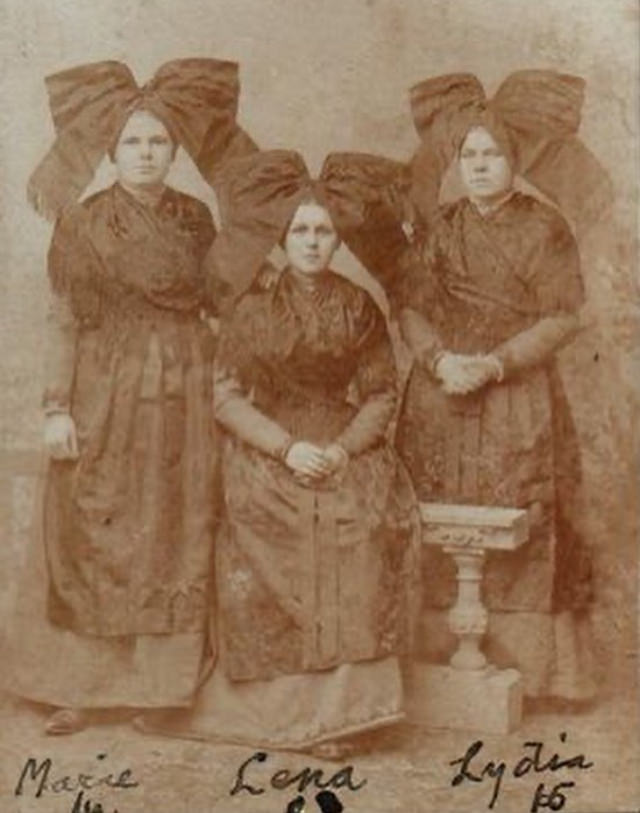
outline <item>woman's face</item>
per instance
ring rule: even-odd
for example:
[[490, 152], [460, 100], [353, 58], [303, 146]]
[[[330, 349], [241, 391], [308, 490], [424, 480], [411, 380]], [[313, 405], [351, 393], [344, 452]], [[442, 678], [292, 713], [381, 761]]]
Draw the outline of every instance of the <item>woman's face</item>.
[[301, 204], [296, 211], [285, 237], [284, 247], [290, 265], [296, 270], [305, 274], [313, 274], [326, 270], [339, 244], [339, 239], [327, 210], [318, 203], [311, 202]]
[[462, 179], [470, 198], [475, 199], [488, 203], [503, 196], [505, 192], [511, 188], [513, 180], [513, 172], [505, 155], [489, 131], [482, 127], [474, 127], [467, 134], [461, 147], [459, 160]]
[[174, 157], [175, 147], [167, 129], [162, 122], [146, 111], [140, 110], [131, 114], [120, 135], [114, 153], [114, 161], [120, 181], [129, 186], [152, 186], [163, 183]]

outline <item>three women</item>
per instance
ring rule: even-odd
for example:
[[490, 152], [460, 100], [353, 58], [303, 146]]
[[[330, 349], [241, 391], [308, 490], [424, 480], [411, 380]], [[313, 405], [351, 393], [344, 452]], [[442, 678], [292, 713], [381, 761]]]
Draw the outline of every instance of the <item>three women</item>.
[[[47, 499], [48, 613], [60, 642], [109, 675], [110, 687], [52, 675], [49, 688], [22, 669], [18, 692], [66, 709], [50, 718], [48, 731], [59, 734], [82, 726], [78, 708], [119, 705], [153, 708], [188, 706], [207, 670], [207, 619], [212, 610], [220, 656], [190, 713], [140, 722], [149, 728], [272, 746], [321, 749], [402, 716], [402, 688], [398, 658], [409, 637], [417, 523], [412, 487], [386, 436], [395, 408], [396, 372], [384, 318], [366, 293], [329, 270], [341, 234], [359, 256], [385, 253], [375, 247], [383, 232], [397, 248], [400, 223], [361, 239], [396, 168], [366, 156], [333, 156], [314, 182], [295, 153], [263, 153], [227, 164], [224, 236], [255, 262], [280, 241], [289, 264], [272, 284], [253, 284], [239, 300], [216, 349], [200, 313], [208, 306], [202, 262], [215, 234], [206, 207], [162, 184], [178, 142], [183, 143], [208, 177], [213, 164], [250, 145], [235, 126], [235, 75], [226, 62], [189, 60], [164, 67], [151, 87], [139, 92], [115, 63], [102, 64], [97, 75], [111, 83], [110, 138], [120, 182], [59, 220], [50, 255], [51, 281], [58, 296], [59, 378], [46, 395], [46, 439], [53, 457]], [[421, 124], [436, 155], [455, 150], [469, 197], [439, 212], [413, 265], [391, 294], [415, 362], [399, 417], [397, 443], [421, 499], [527, 507], [533, 535], [523, 556], [496, 557], [487, 574], [491, 609], [506, 612], [503, 660], [517, 662], [512, 620], [521, 621], [551, 649], [577, 636], [570, 611], [586, 606], [591, 592], [588, 557], [569, 515], [578, 471], [574, 430], [552, 355], [573, 334], [582, 293], [575, 240], [556, 210], [513, 190], [513, 173], [546, 153], [539, 133], [519, 142], [472, 82], [444, 77], [420, 85]], [[580, 116], [572, 81], [533, 71], [518, 89], [553, 101], [553, 118], [571, 135]], [[541, 669], [525, 667], [530, 694], [588, 697], [548, 656]], [[34, 177], [35, 199], [59, 208], [58, 174], [73, 142], [68, 136]], [[224, 514], [217, 543], [213, 598], [212, 534], [217, 513], [214, 482], [216, 451], [212, 405], [224, 435], [223, 472]], [[442, 608], [452, 599], [450, 565], [434, 558], [425, 569], [427, 601]], [[78, 78], [65, 74], [51, 98], [71, 115]], [[190, 109], [186, 70], [202, 95]], [[80, 170], [102, 153], [93, 143]]]

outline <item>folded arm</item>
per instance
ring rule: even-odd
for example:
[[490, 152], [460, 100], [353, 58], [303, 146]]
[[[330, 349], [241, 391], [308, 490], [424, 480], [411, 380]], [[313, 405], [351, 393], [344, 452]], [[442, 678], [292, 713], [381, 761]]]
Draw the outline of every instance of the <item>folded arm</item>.
[[505, 378], [520, 371], [542, 363], [576, 335], [579, 329], [579, 318], [573, 313], [561, 313], [551, 316], [544, 317], [529, 328], [515, 335], [495, 348], [492, 353], [498, 360], [502, 366], [503, 374]]
[[276, 422], [265, 415], [253, 404], [236, 376], [231, 372], [215, 364], [214, 369], [214, 411], [216, 419], [228, 431], [246, 443], [271, 456], [284, 460], [293, 440], [290, 434]]
[[387, 428], [394, 414], [397, 397], [396, 370], [391, 343], [383, 323], [373, 342], [361, 351], [355, 381], [356, 389], [359, 395], [360, 405], [358, 411], [347, 426], [335, 441], [350, 456], [357, 455], [378, 444], [385, 436]]
[[546, 229], [539, 242], [539, 250], [531, 261], [530, 278], [535, 290], [539, 318], [531, 327], [522, 331], [494, 348], [493, 354], [502, 364], [505, 377], [542, 363], [576, 335], [579, 330], [578, 310], [584, 301], [585, 293], [580, 268], [580, 259], [577, 244], [567, 223], [558, 213], [546, 214]]
[[434, 374], [436, 365], [446, 350], [437, 332], [429, 322], [425, 316], [412, 309], [404, 307], [399, 313], [399, 325], [402, 336], [417, 362]]

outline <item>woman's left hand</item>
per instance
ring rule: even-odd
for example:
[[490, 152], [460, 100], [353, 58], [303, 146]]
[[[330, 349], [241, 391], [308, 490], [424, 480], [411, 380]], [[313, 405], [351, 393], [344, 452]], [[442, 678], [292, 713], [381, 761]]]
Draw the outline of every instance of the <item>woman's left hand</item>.
[[334, 473], [343, 469], [347, 466], [349, 459], [349, 455], [341, 445], [337, 443], [333, 443], [323, 449], [323, 456], [331, 473]]
[[307, 479], [319, 479], [325, 476], [329, 473], [329, 467], [324, 455], [324, 451], [319, 447], [314, 444], [303, 441], [297, 441], [290, 446], [285, 458], [285, 463], [293, 472], [295, 476]]
[[209, 329], [214, 337], [218, 337], [220, 330], [220, 318], [208, 315], [202, 311], [201, 316], [201, 320], [206, 323]]
[[498, 358], [492, 355], [479, 355], [469, 359], [467, 363], [467, 367], [474, 375], [474, 386], [470, 391], [474, 391], [491, 382], [498, 382], [502, 380], [503, 374], [503, 370], [502, 365]]

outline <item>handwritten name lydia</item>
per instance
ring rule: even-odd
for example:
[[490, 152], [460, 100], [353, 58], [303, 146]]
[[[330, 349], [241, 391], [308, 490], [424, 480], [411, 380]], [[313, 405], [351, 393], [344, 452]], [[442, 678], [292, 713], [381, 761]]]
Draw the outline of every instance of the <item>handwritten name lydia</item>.
[[[92, 801], [88, 796], [88, 792], [106, 788], [119, 791], [138, 787], [139, 783], [134, 778], [131, 769], [127, 768], [119, 772], [107, 771], [99, 771], [92, 773], [78, 773], [73, 775], [56, 771], [51, 757], [40, 760], [30, 756], [25, 762], [13, 794], [17, 796], [32, 792], [34, 797], [38, 799], [48, 794], [75, 794], [71, 813], [108, 813], [101, 803]], [[100, 763], [107, 759], [107, 755], [101, 752], [96, 758]], [[112, 813], [118, 813], [118, 809], [113, 809]]]
[[[570, 756], [562, 756], [556, 752], [549, 756], [543, 756], [544, 743], [536, 741], [523, 742], [524, 755], [511, 766], [504, 761], [486, 760], [482, 753], [485, 743], [481, 740], [477, 740], [469, 746], [464, 756], [450, 762], [450, 766], [460, 766], [451, 783], [453, 787], [459, 786], [466, 782], [481, 783], [487, 780], [493, 780], [492, 794], [488, 804], [488, 809], [493, 809], [499, 798], [503, 780], [507, 775], [519, 780], [532, 775], [544, 775], [545, 781], [538, 784], [533, 796], [530, 813], [536, 813], [545, 808], [555, 811], [562, 810], [566, 802], [568, 791], [576, 785], [576, 781], [572, 779], [550, 782], [549, 778], [559, 771], [568, 771], [573, 778], [580, 772], [590, 770], [594, 764], [581, 753]], [[564, 745], [568, 739], [566, 733], [562, 732], [558, 737]]]

